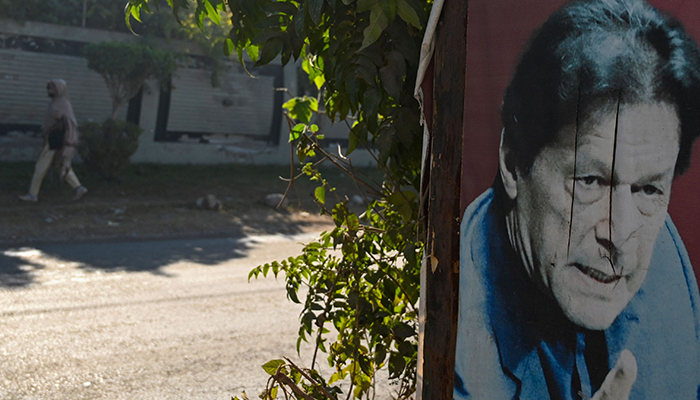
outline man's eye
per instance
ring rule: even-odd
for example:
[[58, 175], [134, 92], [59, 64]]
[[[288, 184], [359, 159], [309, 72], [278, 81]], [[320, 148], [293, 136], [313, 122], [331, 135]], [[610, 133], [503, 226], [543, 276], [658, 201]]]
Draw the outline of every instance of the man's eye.
[[603, 180], [600, 177], [596, 176], [582, 176], [584, 177], [580, 177], [576, 178], [576, 180], [585, 186], [590, 187], [592, 187], [597, 186], [601, 184]]
[[657, 187], [653, 185], [649, 184], [646, 185], [638, 186], [632, 188], [633, 192], [637, 192], [641, 191], [644, 194], [649, 196], [656, 195], [662, 195], [663, 191]]

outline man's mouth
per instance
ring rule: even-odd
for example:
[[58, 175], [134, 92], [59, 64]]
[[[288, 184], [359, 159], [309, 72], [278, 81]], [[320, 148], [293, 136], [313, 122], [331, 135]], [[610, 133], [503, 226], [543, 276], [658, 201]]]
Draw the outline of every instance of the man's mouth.
[[620, 280], [622, 276], [617, 274], [613, 275], [608, 274], [596, 269], [591, 268], [577, 263], [572, 263], [576, 268], [584, 274], [597, 281], [606, 284], [612, 283]]

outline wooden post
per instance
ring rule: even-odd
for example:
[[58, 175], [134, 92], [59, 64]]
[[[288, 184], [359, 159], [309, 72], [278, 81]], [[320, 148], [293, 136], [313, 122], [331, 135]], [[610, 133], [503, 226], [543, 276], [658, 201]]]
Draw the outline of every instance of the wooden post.
[[423, 369], [422, 400], [449, 399], [453, 398], [458, 295], [459, 260], [460, 194], [461, 182], [464, 104], [465, 100], [467, 17], [468, 0], [446, 0], [437, 30], [434, 64], [433, 114], [431, 131], [430, 152], [428, 160], [430, 170], [428, 188], [428, 217], [426, 251], [428, 256], [425, 303], [426, 308], [425, 331], [423, 346]]

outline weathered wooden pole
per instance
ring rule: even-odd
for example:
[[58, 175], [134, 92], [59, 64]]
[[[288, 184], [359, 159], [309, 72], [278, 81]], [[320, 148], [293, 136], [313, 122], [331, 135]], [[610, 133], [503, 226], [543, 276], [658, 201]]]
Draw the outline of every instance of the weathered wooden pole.
[[427, 263], [427, 276], [425, 284], [425, 328], [423, 350], [422, 400], [451, 399], [453, 395], [458, 295], [459, 261], [460, 191], [462, 176], [462, 141], [465, 97], [467, 20], [468, 0], [445, 0], [437, 30], [434, 65], [432, 124], [430, 131], [430, 152], [428, 156], [428, 165], [430, 169], [428, 188]]

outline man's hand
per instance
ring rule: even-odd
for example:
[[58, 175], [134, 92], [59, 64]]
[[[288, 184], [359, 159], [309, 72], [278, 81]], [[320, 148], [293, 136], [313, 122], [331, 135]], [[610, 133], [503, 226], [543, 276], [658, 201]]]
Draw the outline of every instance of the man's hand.
[[628, 350], [623, 350], [614, 368], [607, 375], [599, 391], [595, 394], [591, 400], [628, 400], [630, 395], [631, 389], [637, 377], [637, 364], [634, 355]]

